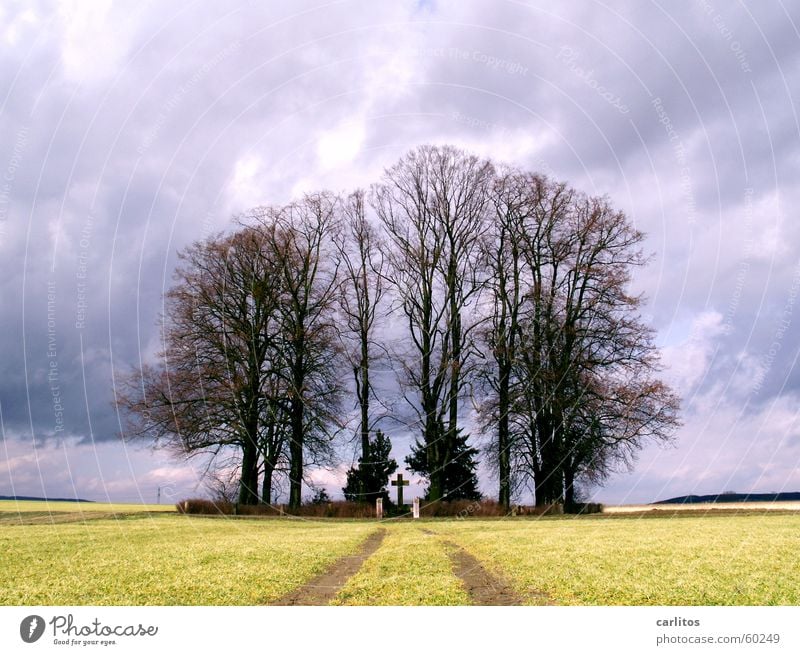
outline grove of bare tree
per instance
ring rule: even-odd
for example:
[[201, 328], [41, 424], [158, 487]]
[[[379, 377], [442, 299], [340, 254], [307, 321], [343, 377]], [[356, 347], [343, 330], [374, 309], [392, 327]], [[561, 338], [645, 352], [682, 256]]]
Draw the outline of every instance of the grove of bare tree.
[[[162, 317], [163, 348], [157, 363], [145, 363], [125, 378], [118, 401], [128, 416], [126, 437], [146, 439], [184, 456], [205, 455], [210, 466], [236, 475], [239, 503], [274, 502], [279, 479], [288, 485], [289, 508], [297, 509], [313, 468], [334, 466], [351, 443], [357, 443], [358, 465], [347, 473], [346, 497], [366, 501], [385, 495], [385, 479], [396, 467], [382, 424], [404, 418], [386, 414], [401, 398], [411, 412], [403, 430], [415, 437], [406, 467], [428, 479], [427, 500], [481, 497], [476, 470], [480, 453], [497, 478], [499, 503], [507, 507], [529, 489], [538, 505], [562, 503], [569, 509], [577, 508], [577, 488], [603, 482], [613, 471], [630, 466], [644, 442], [668, 440], [678, 421], [678, 398], [659, 378], [660, 364], [651, 329], [638, 316], [644, 299], [629, 292], [634, 271], [647, 262], [641, 250], [645, 236], [606, 198], [592, 197], [536, 173], [501, 166], [449, 146], [422, 146], [408, 153], [367, 190], [339, 196], [327, 192], [307, 195], [290, 205], [258, 207], [241, 216], [233, 232], [214, 236], [185, 248]], [[372, 368], [377, 357], [397, 374], [394, 387], [376, 387]]]

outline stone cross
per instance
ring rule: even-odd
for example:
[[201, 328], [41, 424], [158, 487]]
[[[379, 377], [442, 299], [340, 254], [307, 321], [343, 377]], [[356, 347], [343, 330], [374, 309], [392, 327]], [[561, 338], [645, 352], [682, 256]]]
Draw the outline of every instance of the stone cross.
[[391, 485], [397, 487], [397, 502], [400, 509], [404, 508], [403, 497], [403, 486], [409, 485], [409, 480], [404, 480], [402, 474], [398, 473], [396, 480], [391, 481]]

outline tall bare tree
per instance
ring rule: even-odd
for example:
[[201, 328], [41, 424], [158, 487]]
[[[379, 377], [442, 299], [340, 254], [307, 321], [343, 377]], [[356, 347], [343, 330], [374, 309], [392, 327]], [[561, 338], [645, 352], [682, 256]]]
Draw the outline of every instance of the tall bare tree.
[[383, 243], [376, 229], [367, 217], [366, 192], [357, 189], [342, 201], [343, 223], [339, 240], [342, 280], [340, 299], [340, 306], [343, 317], [343, 328], [340, 333], [345, 343], [345, 350], [353, 373], [356, 398], [359, 410], [359, 428], [360, 448], [359, 469], [349, 474], [348, 494], [363, 501], [368, 501], [379, 495], [387, 482], [367, 469], [383, 467], [384, 463], [376, 461], [372, 454], [370, 433], [382, 416], [371, 415], [371, 405], [375, 396], [371, 374], [372, 364], [376, 357], [376, 350], [382, 347], [375, 340], [376, 321], [380, 315], [385, 292], [386, 263]]
[[342, 389], [338, 373], [339, 351], [334, 311], [338, 293], [338, 254], [331, 235], [338, 229], [337, 200], [331, 193], [308, 194], [301, 200], [282, 207], [263, 207], [251, 212], [248, 218], [257, 224], [264, 235], [276, 260], [275, 278], [281, 291], [277, 314], [278, 333], [281, 340], [274, 367], [281, 377], [286, 394], [285, 403], [288, 426], [289, 475], [289, 507], [294, 510], [301, 505], [303, 479], [307, 461], [322, 464], [333, 460], [333, 436], [340, 423], [338, 410]]
[[509, 169], [497, 173], [491, 192], [493, 215], [485, 244], [485, 255], [489, 270], [487, 286], [489, 293], [489, 321], [482, 332], [493, 358], [488, 363], [486, 378], [493, 392], [483, 407], [484, 427], [496, 432], [496, 439], [489, 451], [489, 460], [495, 464], [499, 481], [498, 500], [506, 509], [510, 509], [512, 492], [512, 433], [510, 426], [512, 399], [513, 372], [517, 359], [517, 349], [520, 338], [520, 317], [530, 277], [525, 275], [520, 235], [523, 225], [532, 215], [537, 204], [537, 195], [542, 189], [542, 178], [515, 170]]
[[265, 399], [263, 371], [270, 366], [269, 355], [273, 343], [267, 325], [279, 302], [275, 262], [258, 229], [244, 229], [230, 236], [217, 236], [194, 244], [180, 254], [181, 264], [175, 272], [176, 283], [166, 294], [162, 329], [163, 347], [158, 366], [143, 366], [123, 381], [119, 404], [128, 412], [127, 437], [148, 439], [189, 457], [202, 453], [215, 455], [232, 448], [241, 452], [239, 502], [249, 504], [257, 502], [259, 448]]
[[[411, 463], [429, 477], [428, 497], [432, 500], [476, 493], [471, 450], [460, 445], [459, 410], [473, 355], [472, 336], [475, 324], [466, 312], [481, 288], [480, 243], [484, 230], [492, 167], [490, 163], [451, 147], [423, 146], [411, 152], [386, 172], [382, 182], [374, 187], [375, 207], [390, 242], [390, 276], [410, 333], [414, 354], [405, 364], [406, 381], [419, 397], [412, 403], [423, 431]], [[454, 469], [461, 466], [471, 471], [466, 475], [454, 475]]]
[[609, 458], [628, 463], [644, 440], [666, 440], [677, 425], [678, 398], [656, 376], [660, 369], [658, 353], [653, 341], [653, 331], [640, 320], [639, 313], [643, 298], [628, 293], [633, 269], [646, 264], [640, 248], [645, 235], [633, 227], [624, 213], [614, 209], [607, 199], [576, 195], [564, 226], [562, 239], [568, 263], [565, 274], [558, 326], [549, 345], [553, 369], [559, 380], [557, 389], [562, 402], [558, 410], [562, 440], [561, 467], [564, 478], [564, 502], [567, 507], [574, 505], [574, 479], [582, 472], [598, 474]]

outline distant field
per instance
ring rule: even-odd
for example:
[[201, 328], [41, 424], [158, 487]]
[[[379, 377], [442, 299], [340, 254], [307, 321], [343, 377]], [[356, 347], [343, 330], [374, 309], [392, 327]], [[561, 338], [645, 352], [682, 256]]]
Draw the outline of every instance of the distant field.
[[[35, 522], [42, 509], [32, 510], [29, 522], [24, 509], [16, 508], [17, 522], [0, 521], [0, 605], [70, 604], [82, 605], [253, 605], [275, 603], [291, 591], [311, 586], [320, 574], [330, 571], [350, 555], [357, 564], [332, 591], [332, 604], [463, 604], [487, 601], [457, 563], [465, 558], [507, 587], [514, 602], [526, 604], [713, 605], [800, 605], [800, 514], [767, 514], [688, 516], [640, 519], [635, 517], [525, 518], [506, 520], [430, 520], [397, 522], [203, 518], [162, 513], [168, 506], [141, 506], [138, 513], [113, 505], [100, 510], [109, 514], [92, 518], [87, 511], [60, 514], [66, 521]], [[381, 543], [362, 561], [356, 558], [363, 541], [384, 529]]]
[[36, 525], [95, 521], [103, 519], [123, 519], [158, 513], [176, 512], [175, 507], [171, 505], [157, 505], [109, 503], [30, 501], [0, 500], [0, 527], [7, 525]]
[[176, 511], [174, 504], [137, 504], [115, 503], [76, 502], [60, 501], [28, 501], [0, 500], [0, 513], [15, 512], [19, 513], [36, 512], [109, 512], [113, 513], [134, 512], [163, 512]]
[[800, 501], [751, 501], [746, 502], [700, 503], [672, 504], [631, 505], [613, 506], [605, 506], [602, 512], [612, 514], [619, 514], [643, 512], [668, 512], [672, 513], [681, 512], [725, 512], [746, 510], [751, 511], [800, 511]]

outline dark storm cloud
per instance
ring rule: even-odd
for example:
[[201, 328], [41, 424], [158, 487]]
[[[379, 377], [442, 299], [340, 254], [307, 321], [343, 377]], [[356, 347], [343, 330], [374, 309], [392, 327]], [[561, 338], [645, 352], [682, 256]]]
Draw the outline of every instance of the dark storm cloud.
[[[703, 0], [693, 3], [570, 4], [478, 2], [195, 4], [36, 4], [4, 9], [0, 30], [0, 178], [0, 247], [3, 256], [0, 397], [7, 440], [50, 440], [90, 454], [92, 439], [103, 442], [103, 471], [113, 467], [118, 421], [111, 402], [118, 374], [154, 357], [159, 349], [156, 322], [180, 247], [229, 225], [231, 216], [259, 203], [283, 202], [304, 191], [325, 187], [337, 190], [370, 183], [403, 152], [423, 142], [450, 143], [564, 179], [591, 193], [608, 194], [647, 234], [654, 261], [634, 283], [651, 298], [644, 312], [658, 331], [670, 377], [684, 396], [685, 422], [673, 450], [646, 449], [634, 475], [617, 477], [600, 498], [634, 501], [693, 491], [720, 491], [719, 487], [800, 487], [800, 477], [789, 456], [800, 435], [792, 403], [800, 399], [797, 272], [798, 136], [799, 43], [797, 10], [779, 5], [735, 6]], [[16, 450], [7, 457], [18, 480], [35, 478], [40, 472]], [[406, 451], [410, 436], [393, 428], [399, 452]], [[141, 456], [134, 467], [144, 480], [150, 473]], [[60, 460], [42, 456], [42, 476]], [[87, 474], [81, 483], [94, 489], [99, 474]], [[63, 479], [51, 491], [67, 491]]]

